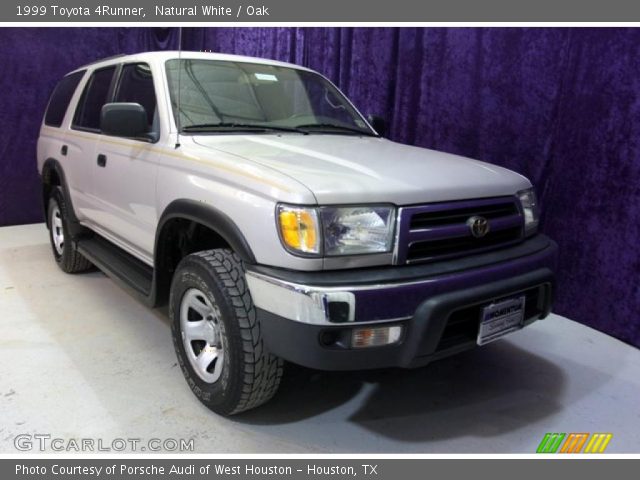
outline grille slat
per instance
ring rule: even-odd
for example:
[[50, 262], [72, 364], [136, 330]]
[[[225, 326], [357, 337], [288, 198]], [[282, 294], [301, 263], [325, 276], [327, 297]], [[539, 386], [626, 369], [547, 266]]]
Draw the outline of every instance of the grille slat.
[[[498, 198], [451, 202], [404, 208], [400, 227], [397, 263], [417, 263], [427, 261], [432, 261], [470, 254], [514, 244], [523, 238], [523, 220], [514, 196]], [[478, 238], [474, 237], [466, 223], [472, 216], [480, 216], [489, 220], [490, 230], [484, 237]]]
[[426, 260], [431, 259], [436, 256], [447, 255], [453, 255], [471, 251], [479, 250], [498, 245], [503, 243], [512, 242], [520, 238], [521, 228], [518, 227], [494, 232], [490, 232], [487, 236], [480, 239], [470, 236], [418, 242], [410, 245], [407, 256], [407, 261], [412, 262], [416, 260]]
[[475, 208], [477, 209], [469, 208], [463, 209], [456, 211], [440, 212], [428, 212], [416, 214], [412, 216], [410, 227], [411, 230], [423, 229], [436, 226], [447, 225], [458, 223], [463, 223], [470, 217], [474, 215], [482, 216], [489, 219], [518, 214], [517, 207], [512, 203], [509, 205], [497, 205], [497, 208]]

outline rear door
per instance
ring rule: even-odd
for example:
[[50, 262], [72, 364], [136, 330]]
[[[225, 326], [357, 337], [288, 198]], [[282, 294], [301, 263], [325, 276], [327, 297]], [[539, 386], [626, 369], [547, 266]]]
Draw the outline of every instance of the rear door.
[[146, 62], [123, 64], [119, 69], [112, 97], [113, 102], [138, 103], [144, 107], [147, 113], [150, 136], [143, 138], [130, 138], [102, 135], [96, 145], [93, 181], [93, 190], [98, 202], [97, 218], [104, 234], [133, 254], [147, 262], [151, 261], [154, 244], [157, 218], [156, 205], [156, 186], [157, 164], [152, 149], [159, 136], [156, 92], [152, 70]]

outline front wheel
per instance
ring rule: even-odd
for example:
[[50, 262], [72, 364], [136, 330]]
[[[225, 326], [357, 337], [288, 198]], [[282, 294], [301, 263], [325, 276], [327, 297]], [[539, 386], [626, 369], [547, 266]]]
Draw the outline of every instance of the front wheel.
[[186, 256], [179, 264], [172, 281], [170, 297], [170, 313], [174, 345], [182, 371], [190, 387], [199, 400], [209, 408], [219, 414], [232, 415], [257, 407], [271, 399], [277, 390], [282, 375], [283, 361], [266, 350], [250, 294], [247, 288], [241, 261], [235, 253], [226, 249], [215, 249]]

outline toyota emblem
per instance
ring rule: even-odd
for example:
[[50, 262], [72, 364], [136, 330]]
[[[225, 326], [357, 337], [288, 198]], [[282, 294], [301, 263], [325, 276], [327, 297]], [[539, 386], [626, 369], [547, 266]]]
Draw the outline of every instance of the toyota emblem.
[[481, 216], [472, 216], [466, 222], [469, 227], [472, 234], [475, 238], [481, 238], [485, 236], [489, 233], [490, 228], [489, 223], [487, 219]]

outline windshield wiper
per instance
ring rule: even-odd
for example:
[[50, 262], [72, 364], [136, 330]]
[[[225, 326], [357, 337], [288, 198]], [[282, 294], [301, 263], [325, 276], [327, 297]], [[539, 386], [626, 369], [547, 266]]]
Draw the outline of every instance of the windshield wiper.
[[243, 131], [280, 131], [301, 133], [307, 136], [308, 132], [301, 130], [296, 127], [292, 127], [258, 124], [234, 122], [218, 122], [220, 123], [200, 124], [188, 125], [183, 127], [181, 131], [188, 132], [210, 132], [230, 130]]
[[354, 133], [361, 135], [378, 137], [378, 135], [370, 131], [360, 129], [360, 128], [346, 126], [337, 124], [329, 123], [312, 123], [308, 124], [298, 125], [294, 128], [301, 129], [317, 129], [321, 131], [326, 132], [335, 133], [336, 129], [338, 131]]

